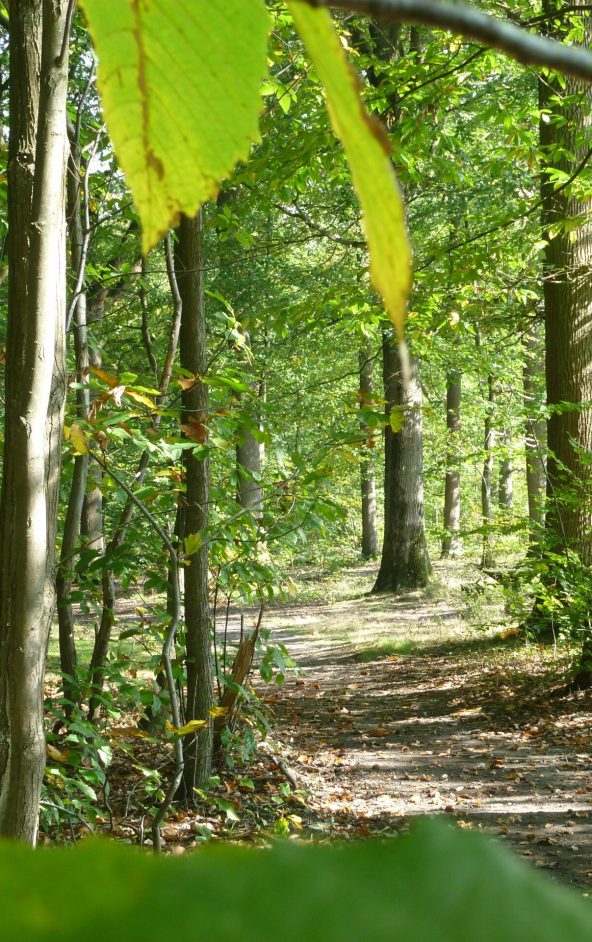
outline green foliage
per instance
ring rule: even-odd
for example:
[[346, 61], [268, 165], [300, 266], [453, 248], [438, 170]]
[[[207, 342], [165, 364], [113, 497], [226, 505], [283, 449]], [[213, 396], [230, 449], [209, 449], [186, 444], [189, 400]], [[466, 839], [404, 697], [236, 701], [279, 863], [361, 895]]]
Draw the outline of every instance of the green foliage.
[[[459, 832], [441, 822], [425, 823], [412, 834], [380, 844], [304, 847], [284, 842], [267, 852], [225, 847], [208, 847], [188, 859], [151, 858], [115, 845], [89, 842], [74, 851], [42, 849], [35, 853], [23, 847], [0, 845], [0, 880], [3, 908], [3, 931], [7, 938], [30, 942], [59, 939], [63, 942], [104, 942], [105, 938], [158, 942], [169, 938], [216, 939], [220, 942], [293, 942], [358, 942], [362, 937], [370, 942], [523, 942], [588, 942], [592, 928], [592, 911], [589, 904], [543, 877], [492, 842], [475, 834]], [[67, 887], [67, 900], [56, 900], [55, 886]]]
[[405, 224], [405, 213], [402, 199], [392, 167], [388, 137], [381, 124], [370, 116], [359, 96], [358, 80], [346, 61], [339, 39], [332, 26], [329, 13], [325, 10], [314, 10], [308, 4], [295, 1], [288, 6], [325, 89], [332, 124], [346, 151], [355, 187], [362, 206], [364, 227], [369, 247], [373, 282], [381, 295], [394, 326], [402, 340], [407, 299], [411, 285], [411, 259]]

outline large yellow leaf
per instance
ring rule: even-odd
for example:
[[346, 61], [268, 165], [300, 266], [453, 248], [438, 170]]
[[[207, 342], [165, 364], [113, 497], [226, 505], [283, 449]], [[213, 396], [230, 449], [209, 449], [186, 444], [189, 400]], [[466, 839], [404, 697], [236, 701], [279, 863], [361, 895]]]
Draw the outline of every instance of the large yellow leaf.
[[359, 80], [348, 63], [328, 12], [294, 0], [288, 0], [289, 9], [325, 90], [329, 113], [334, 130], [344, 146], [350, 167], [355, 188], [362, 207], [364, 228], [370, 254], [370, 266], [373, 283], [382, 297], [391, 321], [402, 339], [406, 304], [411, 285], [411, 254], [406, 230], [404, 206], [390, 158], [387, 135], [378, 121], [368, 113], [359, 93]]
[[266, 45], [270, 19], [261, 0], [81, 0], [99, 59], [98, 80], [105, 118], [120, 162], [142, 221], [144, 252], [148, 251], [182, 214], [194, 215], [202, 202], [215, 195], [219, 181], [229, 174], [238, 160], [248, 158], [251, 143], [257, 138], [261, 83], [266, 71]]

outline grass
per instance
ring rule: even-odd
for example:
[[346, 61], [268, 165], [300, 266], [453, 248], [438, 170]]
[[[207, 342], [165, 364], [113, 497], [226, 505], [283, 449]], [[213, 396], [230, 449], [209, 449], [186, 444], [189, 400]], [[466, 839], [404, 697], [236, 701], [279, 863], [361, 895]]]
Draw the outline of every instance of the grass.
[[418, 644], [411, 639], [404, 639], [390, 640], [386, 639], [382, 641], [372, 644], [367, 647], [358, 649], [356, 653], [356, 660], [366, 663], [391, 657], [406, 656], [415, 654], [418, 650]]

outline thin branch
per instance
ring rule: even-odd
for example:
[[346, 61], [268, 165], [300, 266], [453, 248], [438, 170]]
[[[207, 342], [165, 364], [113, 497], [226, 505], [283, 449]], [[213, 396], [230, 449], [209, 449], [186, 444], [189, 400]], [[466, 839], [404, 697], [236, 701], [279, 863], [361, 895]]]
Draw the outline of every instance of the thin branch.
[[[502, 221], [478, 232], [464, 239], [450, 244], [443, 252], [448, 253], [464, 247], [498, 231], [504, 230], [521, 221], [530, 217], [542, 207], [543, 200], [539, 198], [529, 209], [518, 215]], [[588, 165], [592, 157], [592, 146], [586, 153], [576, 168], [568, 178], [554, 190], [553, 195], [557, 195], [571, 185]], [[438, 252], [429, 256], [414, 268], [415, 272], [423, 270], [433, 263], [442, 253]]]
[[71, 28], [77, 0], [69, 0], [63, 37], [62, 40], [61, 49], [56, 61], [56, 65], [60, 66], [63, 62], [67, 52], [69, 43]]
[[437, 0], [304, 0], [314, 7], [335, 7], [394, 23], [406, 22], [446, 30], [483, 43], [508, 55], [525, 65], [542, 66], [588, 81], [592, 81], [592, 53], [579, 46], [568, 46], [558, 41], [528, 32], [507, 20], [494, 17], [464, 3], [451, 4]]
[[[158, 535], [168, 552], [170, 564], [172, 606], [171, 621], [167, 629], [162, 651], [162, 657], [170, 703], [173, 726], [177, 728], [181, 727], [181, 715], [177, 689], [172, 666], [172, 658], [176, 633], [181, 619], [181, 600], [178, 557], [177, 552], [169, 536], [156, 518], [117, 473], [110, 468], [105, 460], [93, 451], [91, 455], [100, 466], [126, 493], [129, 501], [138, 509]], [[161, 841], [160, 826], [177, 791], [183, 775], [184, 761], [181, 737], [177, 736], [174, 745], [175, 771], [164, 796], [153, 819], [152, 828], [153, 849], [157, 855], [161, 849]]]
[[290, 218], [297, 218], [304, 222], [307, 226], [320, 235], [338, 244], [351, 247], [366, 248], [366, 241], [362, 239], [353, 239], [337, 235], [319, 224], [302, 209], [297, 204], [292, 208], [278, 202], [275, 207]]

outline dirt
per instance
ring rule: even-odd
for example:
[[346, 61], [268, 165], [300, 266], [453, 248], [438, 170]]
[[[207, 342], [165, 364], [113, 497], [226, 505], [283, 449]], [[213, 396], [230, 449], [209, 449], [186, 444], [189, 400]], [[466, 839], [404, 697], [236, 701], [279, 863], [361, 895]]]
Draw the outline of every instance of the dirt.
[[569, 657], [564, 653], [525, 644], [507, 632], [507, 617], [485, 597], [481, 606], [493, 623], [487, 631], [475, 631], [475, 605], [466, 601], [478, 584], [477, 569], [448, 562], [437, 567], [440, 589], [400, 597], [364, 595], [372, 585], [372, 569], [361, 566], [344, 574], [346, 587], [316, 586], [317, 599], [272, 611], [267, 619], [275, 638], [286, 643], [298, 666], [298, 673], [267, 698], [275, 711], [274, 738], [299, 787], [306, 791], [309, 817], [304, 826], [343, 837], [393, 833], [420, 815], [444, 814], [464, 828], [481, 828], [510, 845], [534, 865], [587, 893], [592, 884], [591, 694], [570, 691], [564, 686]]

